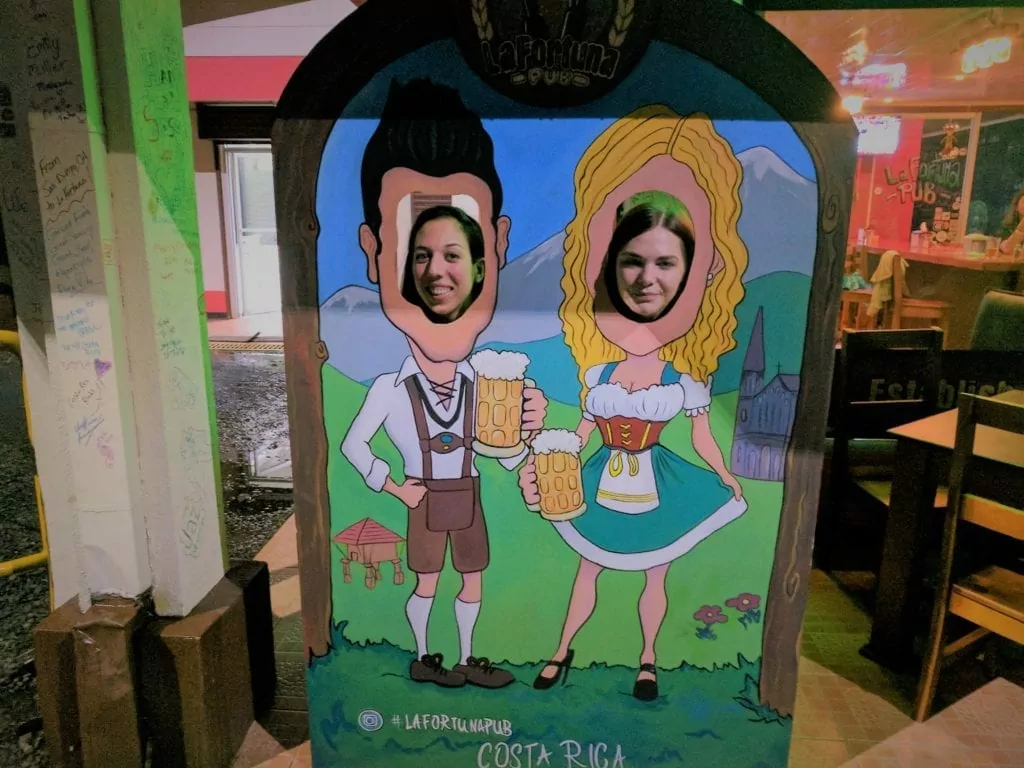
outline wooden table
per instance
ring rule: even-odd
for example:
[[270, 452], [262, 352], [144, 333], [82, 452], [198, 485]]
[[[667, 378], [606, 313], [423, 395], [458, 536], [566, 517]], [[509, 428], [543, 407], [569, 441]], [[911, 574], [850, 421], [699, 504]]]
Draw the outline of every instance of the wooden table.
[[[887, 667], [901, 670], [917, 664], [913, 647], [915, 631], [924, 628], [916, 622], [915, 611], [921, 600], [928, 599], [922, 588], [925, 545], [929, 531], [942, 526], [945, 513], [934, 509], [934, 498], [939, 479], [948, 468], [954, 445], [958, 411], [951, 410], [889, 430], [897, 439], [896, 462], [870, 641], [861, 651], [865, 656]], [[978, 469], [985, 474], [985, 485], [1000, 488], [1020, 488], [1024, 477], [1024, 436], [981, 426], [976, 431], [974, 455], [983, 459]], [[994, 398], [1024, 406], [1024, 390], [1010, 390]]]
[[912, 252], [905, 245], [901, 247], [894, 245], [887, 247], [881, 245], [867, 247], [867, 253], [878, 257], [887, 250], [898, 250], [907, 261], [925, 263], [973, 271], [1013, 273], [1011, 279], [1016, 279], [1017, 274], [1024, 269], [1024, 261], [999, 252], [994, 256], [975, 257], [965, 255], [962, 245], [952, 246], [933, 245], [929, 250]]

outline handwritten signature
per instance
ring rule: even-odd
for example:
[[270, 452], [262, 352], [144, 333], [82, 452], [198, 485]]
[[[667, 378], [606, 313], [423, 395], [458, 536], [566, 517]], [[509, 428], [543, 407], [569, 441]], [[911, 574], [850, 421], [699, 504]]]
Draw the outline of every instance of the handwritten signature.
[[93, 435], [96, 431], [105, 421], [105, 417], [101, 414], [93, 414], [92, 416], [86, 417], [77, 422], [74, 427], [77, 441], [80, 444], [88, 445]]

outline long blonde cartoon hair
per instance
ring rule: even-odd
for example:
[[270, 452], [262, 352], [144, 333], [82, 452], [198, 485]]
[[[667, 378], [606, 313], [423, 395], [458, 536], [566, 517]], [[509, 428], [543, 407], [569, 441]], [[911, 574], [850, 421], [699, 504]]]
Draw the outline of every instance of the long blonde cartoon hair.
[[741, 279], [748, 262], [747, 250], [736, 229], [741, 211], [739, 188], [743, 169], [728, 143], [717, 133], [708, 115], [697, 113], [684, 117], [663, 105], [651, 105], [636, 110], [607, 128], [589, 147], [577, 165], [574, 177], [576, 215], [566, 228], [561, 286], [565, 297], [559, 309], [566, 341], [579, 368], [580, 381], [584, 384], [581, 398], [586, 399], [585, 371], [597, 364], [625, 360], [626, 352], [603, 336], [596, 324], [592, 295], [586, 279], [588, 257], [591, 249], [588, 233], [590, 222], [609, 194], [655, 157], [667, 155], [688, 167], [710, 201], [712, 238], [724, 265], [707, 287], [692, 328], [686, 334], [660, 348], [660, 358], [702, 383], [717, 370], [719, 357], [737, 346], [733, 337], [737, 324], [735, 309], [745, 294]]

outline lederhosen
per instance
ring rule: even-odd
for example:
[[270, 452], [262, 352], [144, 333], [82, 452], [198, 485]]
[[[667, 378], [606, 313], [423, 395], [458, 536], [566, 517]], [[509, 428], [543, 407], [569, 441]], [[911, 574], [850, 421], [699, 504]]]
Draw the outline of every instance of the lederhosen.
[[[453, 566], [460, 573], [483, 571], [489, 563], [489, 548], [480, 495], [480, 478], [472, 476], [473, 409], [474, 399], [473, 382], [464, 377], [459, 398], [464, 412], [462, 437], [446, 431], [430, 438], [424, 405], [426, 395], [416, 376], [411, 376], [405, 382], [411, 404], [422, 456], [422, 481], [427, 490], [420, 504], [408, 512], [407, 555], [409, 569], [417, 573], [435, 573], [443, 570], [447, 541], [451, 540]], [[450, 453], [460, 447], [464, 448], [461, 477], [449, 479], [434, 479], [432, 455]], [[454, 420], [447, 424], [432, 413], [436, 421], [447, 428]]]

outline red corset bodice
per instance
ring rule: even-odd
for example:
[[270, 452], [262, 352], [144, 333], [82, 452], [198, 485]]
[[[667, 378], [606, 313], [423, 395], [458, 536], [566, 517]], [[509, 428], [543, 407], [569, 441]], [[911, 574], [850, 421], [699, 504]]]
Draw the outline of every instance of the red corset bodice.
[[668, 422], [655, 422], [637, 418], [616, 416], [609, 418], [596, 417], [595, 421], [600, 432], [604, 443], [608, 447], [629, 452], [638, 452], [649, 448], [658, 443], [659, 438], [662, 431]]

